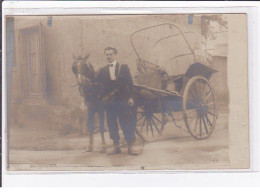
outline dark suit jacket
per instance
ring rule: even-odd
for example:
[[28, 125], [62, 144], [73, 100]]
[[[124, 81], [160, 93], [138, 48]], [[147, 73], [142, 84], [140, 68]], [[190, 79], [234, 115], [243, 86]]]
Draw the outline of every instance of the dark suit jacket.
[[103, 96], [105, 96], [112, 92], [113, 90], [118, 89], [118, 91], [116, 95], [116, 99], [126, 101], [130, 98], [133, 98], [134, 94], [133, 86], [133, 82], [132, 78], [128, 65], [122, 63], [119, 74], [118, 73], [119, 67], [119, 63], [117, 63], [116, 66], [115, 70], [115, 74], [117, 77], [115, 81], [113, 81], [110, 79], [110, 75], [109, 68], [108, 66], [103, 67], [100, 71], [96, 78], [96, 81], [103, 84], [104, 89]]

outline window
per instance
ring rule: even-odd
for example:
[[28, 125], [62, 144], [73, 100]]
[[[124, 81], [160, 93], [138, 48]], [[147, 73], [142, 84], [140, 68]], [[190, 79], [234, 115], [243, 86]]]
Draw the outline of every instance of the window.
[[21, 32], [21, 52], [22, 64], [24, 92], [25, 96], [44, 96], [45, 90], [45, 70], [43, 60], [42, 50], [42, 46], [41, 33], [40, 26], [35, 26], [30, 28], [22, 29]]

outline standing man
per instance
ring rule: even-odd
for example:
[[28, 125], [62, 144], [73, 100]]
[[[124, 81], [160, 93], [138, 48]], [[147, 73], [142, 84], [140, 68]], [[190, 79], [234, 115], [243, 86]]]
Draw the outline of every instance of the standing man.
[[137, 115], [133, 114], [134, 108], [133, 109], [134, 103], [133, 97], [134, 93], [133, 88], [133, 83], [131, 75], [129, 68], [126, 64], [119, 64], [116, 60], [117, 50], [111, 47], [107, 47], [104, 51], [106, 58], [108, 64], [100, 70], [99, 74], [97, 77], [97, 81], [102, 83], [104, 87], [103, 101], [105, 102], [106, 106], [107, 124], [109, 129], [110, 137], [113, 141], [113, 150], [108, 154], [120, 154], [121, 150], [119, 146], [119, 139], [120, 139], [117, 119], [121, 127], [128, 146], [128, 155], [138, 155], [137, 151], [134, 149], [135, 135], [134, 131], [136, 123], [136, 116]]

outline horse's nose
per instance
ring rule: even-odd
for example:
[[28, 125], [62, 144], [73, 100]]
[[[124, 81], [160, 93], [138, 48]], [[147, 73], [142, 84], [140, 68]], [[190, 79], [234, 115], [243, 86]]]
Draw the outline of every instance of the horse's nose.
[[79, 83], [82, 84], [83, 82], [82, 76], [79, 74], [78, 73], [77, 78]]

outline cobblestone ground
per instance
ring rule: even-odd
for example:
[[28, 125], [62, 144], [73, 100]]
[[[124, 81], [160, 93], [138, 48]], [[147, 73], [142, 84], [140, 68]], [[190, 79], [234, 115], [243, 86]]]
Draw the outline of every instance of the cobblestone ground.
[[[65, 136], [53, 131], [47, 131], [26, 129], [12, 128], [10, 136], [9, 169], [12, 170], [99, 170], [129, 170], [133, 169], [137, 170], [152, 169], [164, 170], [165, 169], [182, 169], [227, 168], [229, 161], [229, 144], [228, 121], [228, 114], [222, 112], [219, 116], [215, 130], [211, 136], [205, 140], [196, 140], [189, 135], [185, 130], [174, 127], [173, 123], [168, 123], [161, 138], [155, 142], [142, 144], [140, 139], [137, 139], [137, 148], [142, 152], [137, 156], [131, 156], [127, 154], [127, 148], [122, 140], [122, 154], [116, 155], [109, 155], [99, 153], [101, 142], [99, 133], [95, 134], [95, 148], [93, 153], [89, 153], [85, 152], [88, 144], [88, 140], [86, 135], [71, 134]], [[106, 132], [107, 147], [111, 147], [111, 141], [108, 132]], [[184, 128], [182, 120], [177, 122]]]

